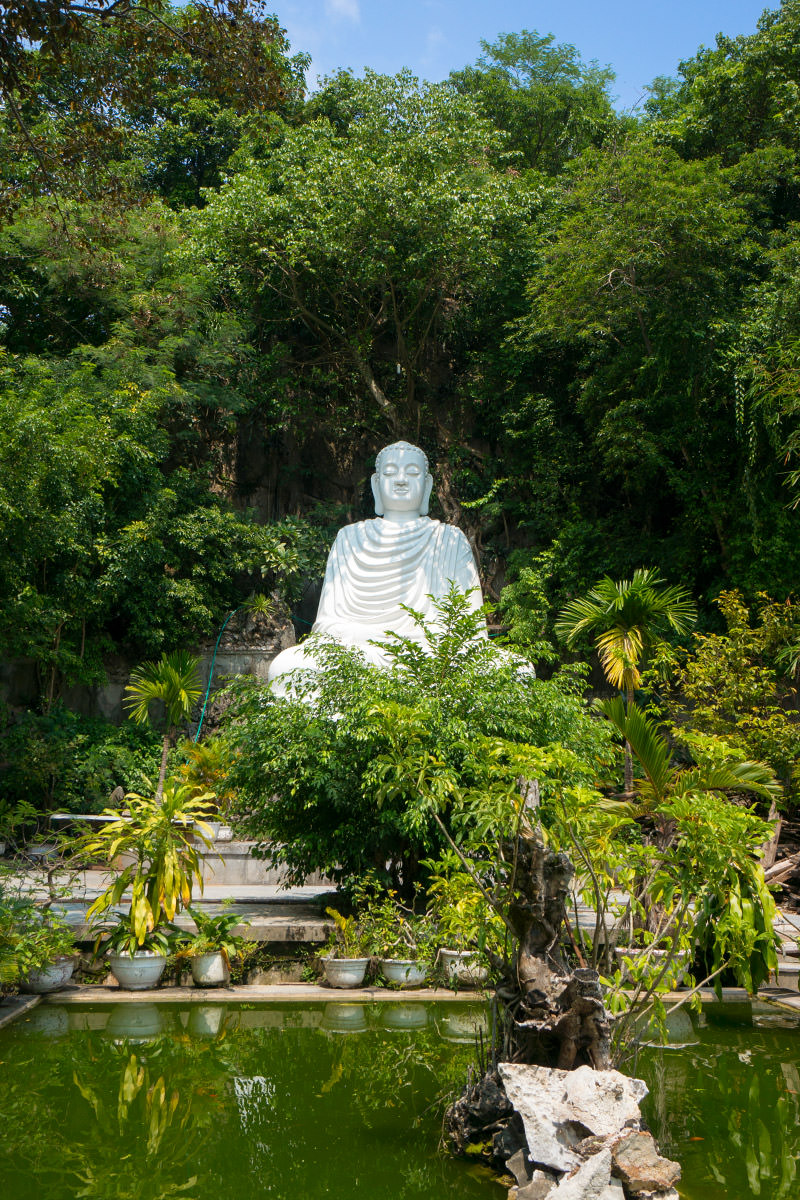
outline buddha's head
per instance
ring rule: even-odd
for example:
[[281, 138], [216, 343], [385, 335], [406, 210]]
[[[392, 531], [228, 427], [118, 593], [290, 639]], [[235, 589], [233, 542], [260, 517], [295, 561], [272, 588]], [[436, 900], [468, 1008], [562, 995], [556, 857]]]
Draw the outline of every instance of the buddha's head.
[[433, 480], [429, 472], [427, 456], [421, 449], [404, 441], [399, 441], [383, 448], [376, 457], [375, 472], [371, 479], [376, 514], [389, 520], [400, 521], [427, 515]]

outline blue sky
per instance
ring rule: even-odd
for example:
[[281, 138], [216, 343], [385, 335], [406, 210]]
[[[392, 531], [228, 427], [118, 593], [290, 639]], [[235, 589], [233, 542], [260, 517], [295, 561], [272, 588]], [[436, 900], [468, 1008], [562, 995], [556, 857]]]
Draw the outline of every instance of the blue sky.
[[658, 75], [674, 75], [679, 61], [694, 54], [701, 44], [712, 46], [718, 31], [731, 36], [755, 32], [756, 22], [766, 5], [760, 0], [633, 0], [562, 0], [557, 4], [515, 0], [349, 0], [278, 0], [275, 13], [288, 32], [294, 51], [306, 51], [312, 55], [309, 83], [344, 66], [359, 72], [366, 66], [388, 74], [409, 66], [420, 78], [443, 80], [451, 70], [474, 62], [480, 52], [480, 40], [493, 41], [499, 33], [525, 29], [554, 34], [558, 42], [574, 43], [585, 62], [593, 59], [616, 70], [617, 79], [614, 91], [618, 109], [632, 108], [643, 98], [645, 85]]

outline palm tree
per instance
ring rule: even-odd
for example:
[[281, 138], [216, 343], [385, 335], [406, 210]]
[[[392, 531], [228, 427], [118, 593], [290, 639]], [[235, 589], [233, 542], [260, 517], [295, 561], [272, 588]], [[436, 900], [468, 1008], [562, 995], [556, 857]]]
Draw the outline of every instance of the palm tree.
[[[608, 681], [625, 693], [628, 707], [633, 704], [635, 690], [641, 682], [641, 667], [647, 655], [670, 629], [679, 635], [687, 632], [696, 619], [696, 608], [687, 590], [679, 586], [668, 586], [653, 568], [638, 568], [630, 580], [614, 581], [608, 575], [599, 581], [584, 597], [573, 600], [563, 608], [555, 624], [555, 633], [572, 648], [583, 634], [594, 634], [602, 668]], [[626, 741], [625, 752], [625, 795], [631, 795], [633, 780], [631, 750]]]
[[683, 799], [699, 792], [714, 792], [749, 791], [773, 802], [781, 796], [782, 789], [771, 767], [759, 762], [733, 760], [713, 765], [680, 768], [672, 767], [670, 747], [655, 721], [644, 713], [633, 700], [624, 705], [621, 696], [616, 698], [598, 701], [596, 707], [615, 727], [632, 751], [642, 771], [642, 776], [636, 780], [637, 803], [634, 815], [649, 814], [658, 818], [659, 811], [671, 802]]
[[[683, 768], [672, 766], [669, 743], [652, 720], [633, 702], [626, 706], [620, 696], [596, 704], [632, 750], [642, 774], [636, 781], [637, 802], [605, 801], [631, 817], [652, 816], [656, 826], [655, 846], [666, 854], [678, 826], [691, 845], [691, 830], [700, 814], [701, 829], [703, 804], [707, 797], [745, 791], [775, 803], [783, 791], [771, 767], [761, 762], [728, 760]], [[740, 983], [754, 993], [777, 967], [774, 900], [765, 882], [755, 843], [738, 826], [738, 842], [730, 844], [718, 861], [728, 858], [722, 877], [706, 888], [707, 880], [697, 874], [690, 849], [686, 862], [698, 890], [694, 899], [696, 922], [693, 938], [695, 949], [718, 976], [727, 955]], [[665, 929], [663, 900], [641, 888], [650, 932]], [[732, 920], [726, 924], [726, 913]]]
[[190, 717], [193, 707], [202, 694], [202, 685], [199, 674], [199, 660], [185, 651], [176, 651], [169, 655], [164, 653], [159, 661], [145, 663], [132, 673], [126, 689], [127, 696], [124, 702], [130, 710], [131, 719], [141, 724], [150, 724], [150, 705], [157, 700], [163, 704], [165, 723], [160, 770], [155, 797], [156, 803], [160, 803], [163, 792], [170, 741], [176, 728]]

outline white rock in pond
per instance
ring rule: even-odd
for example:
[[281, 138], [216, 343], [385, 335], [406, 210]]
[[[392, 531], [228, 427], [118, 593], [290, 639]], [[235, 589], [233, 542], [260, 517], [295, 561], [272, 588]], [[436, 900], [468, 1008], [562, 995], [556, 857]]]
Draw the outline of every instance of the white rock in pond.
[[573, 1147], [589, 1134], [608, 1138], [626, 1128], [638, 1130], [640, 1117], [639, 1102], [648, 1092], [644, 1081], [629, 1078], [614, 1070], [596, 1071], [587, 1066], [568, 1071], [530, 1065], [500, 1063], [499, 1071], [509, 1099], [522, 1118], [531, 1159], [536, 1163], [561, 1172], [570, 1172], [583, 1161]]
[[536, 1168], [533, 1172], [531, 1179], [523, 1186], [516, 1189], [516, 1200], [548, 1200], [556, 1186], [556, 1177]]
[[563, 1179], [553, 1191], [547, 1200], [603, 1200], [611, 1182], [611, 1152], [605, 1149], [594, 1155], [583, 1163], [574, 1174]]

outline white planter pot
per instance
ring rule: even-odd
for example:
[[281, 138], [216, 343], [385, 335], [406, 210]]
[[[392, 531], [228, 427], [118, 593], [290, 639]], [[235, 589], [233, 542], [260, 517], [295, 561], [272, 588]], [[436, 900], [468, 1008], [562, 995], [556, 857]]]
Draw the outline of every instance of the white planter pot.
[[340, 988], [357, 988], [363, 984], [369, 958], [346, 959], [324, 958], [323, 964], [327, 982], [333, 987]]
[[195, 985], [199, 987], [212, 987], [227, 986], [229, 982], [229, 972], [227, 964], [222, 952], [213, 952], [192, 957], [191, 962], [192, 977]]
[[6, 851], [6, 842], [0, 839], [0, 857], [4, 856]]
[[38, 970], [30, 971], [21, 985], [23, 991], [36, 994], [45, 994], [59, 990], [64, 987], [72, 976], [74, 968], [74, 958], [70, 956], [63, 956]]
[[156, 987], [166, 967], [166, 958], [152, 951], [137, 950], [133, 956], [108, 954], [108, 961], [113, 974], [122, 989], [129, 990], [144, 990]]
[[439, 961], [451, 986], [465, 988], [476, 988], [482, 986], [487, 982], [489, 975], [488, 968], [480, 963], [477, 953], [472, 951], [462, 951], [447, 949], [439, 949]]
[[219, 829], [216, 840], [220, 842], [229, 842], [233, 840], [233, 830], [231, 826], [222, 824]]
[[425, 966], [413, 960], [393, 959], [381, 959], [380, 964], [382, 972], [387, 982], [399, 985], [404, 988], [420, 987], [425, 982], [427, 971]]

